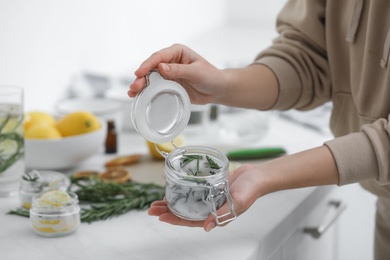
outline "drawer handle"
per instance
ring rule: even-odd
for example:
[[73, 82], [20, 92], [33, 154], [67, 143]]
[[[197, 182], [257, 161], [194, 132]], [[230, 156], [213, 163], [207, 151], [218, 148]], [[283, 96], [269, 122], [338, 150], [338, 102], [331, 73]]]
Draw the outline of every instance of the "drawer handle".
[[303, 232], [312, 236], [312, 237], [317, 239], [321, 237], [325, 232], [337, 219], [346, 207], [346, 204], [341, 201], [329, 201], [329, 205], [335, 207], [336, 211], [331, 215], [326, 218], [323, 223], [316, 227], [304, 227]]

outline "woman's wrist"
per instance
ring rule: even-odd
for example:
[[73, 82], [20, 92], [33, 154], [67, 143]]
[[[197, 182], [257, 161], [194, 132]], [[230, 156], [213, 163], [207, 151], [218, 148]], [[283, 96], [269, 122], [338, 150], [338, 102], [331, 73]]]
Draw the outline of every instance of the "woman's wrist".
[[255, 64], [245, 68], [227, 69], [222, 70], [222, 80], [220, 81], [221, 85], [219, 88], [223, 90], [216, 103], [231, 106], [255, 109], [266, 110], [270, 108], [276, 101], [278, 94], [278, 85], [276, 77], [268, 67], [260, 64]]
[[285, 156], [272, 160], [268, 161], [257, 166], [257, 170], [259, 174], [260, 184], [259, 189], [261, 193], [260, 196], [270, 193], [282, 190], [316, 186], [338, 184], [339, 180], [337, 167], [332, 154], [327, 146], [323, 146], [290, 155]]

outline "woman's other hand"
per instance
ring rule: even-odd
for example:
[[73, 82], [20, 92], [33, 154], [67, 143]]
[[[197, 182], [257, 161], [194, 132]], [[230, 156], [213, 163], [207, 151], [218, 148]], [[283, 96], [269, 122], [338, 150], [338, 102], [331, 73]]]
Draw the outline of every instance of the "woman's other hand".
[[[237, 215], [238, 216], [245, 212], [262, 194], [261, 190], [262, 184], [261, 177], [256, 166], [250, 165], [244, 165], [229, 174], [229, 189], [234, 205], [234, 210]], [[216, 226], [216, 221], [213, 215], [210, 214], [206, 220], [202, 221], [193, 221], [182, 219], [174, 215], [169, 209], [165, 200], [161, 201], [156, 201], [152, 203], [147, 213], [152, 216], [158, 216], [160, 221], [166, 222], [170, 224], [183, 226], [196, 227], [202, 227], [208, 232]], [[217, 211], [217, 215], [221, 215], [230, 211], [228, 204], [226, 203]], [[220, 220], [221, 222], [232, 216], [230, 215]]]

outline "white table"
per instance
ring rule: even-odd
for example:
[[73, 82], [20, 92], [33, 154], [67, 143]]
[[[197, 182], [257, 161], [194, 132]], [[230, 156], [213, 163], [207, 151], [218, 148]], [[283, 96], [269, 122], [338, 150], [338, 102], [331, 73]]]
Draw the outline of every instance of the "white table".
[[[259, 200], [245, 213], [225, 227], [213, 229], [209, 234], [199, 228], [179, 227], [160, 222], [157, 218], [148, 216], [146, 211], [133, 211], [115, 218], [90, 224], [82, 223], [78, 231], [70, 236], [55, 238], [47, 238], [36, 235], [30, 227], [28, 219], [5, 214], [19, 205], [17, 197], [7, 198], [0, 198], [0, 259], [59, 259], [183, 259], [267, 259], [293, 231], [300, 221], [320, 199], [331, 192], [334, 187], [325, 186], [317, 188], [308, 188], [284, 191], [270, 194]], [[289, 154], [319, 145], [332, 137], [309, 130], [275, 117], [267, 134], [256, 146], [284, 146]], [[148, 152], [144, 141], [139, 135], [121, 133], [119, 154], [144, 153]], [[99, 154], [81, 164], [77, 169], [99, 169], [110, 156]], [[146, 171], [146, 175], [159, 169], [163, 170], [163, 164], [159, 162], [150, 163], [144, 162], [141, 171]], [[144, 177], [134, 172], [135, 179]], [[164, 175], [161, 171], [155, 174]]]

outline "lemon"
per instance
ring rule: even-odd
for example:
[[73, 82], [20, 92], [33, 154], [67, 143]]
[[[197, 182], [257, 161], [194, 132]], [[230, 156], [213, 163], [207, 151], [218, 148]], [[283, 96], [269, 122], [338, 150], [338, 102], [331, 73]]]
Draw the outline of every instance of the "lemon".
[[28, 128], [28, 129], [25, 133], [25, 138], [30, 139], [59, 139], [62, 137], [60, 133], [55, 126], [46, 124], [47, 123], [41, 123], [39, 124], [35, 124]]
[[[150, 153], [154, 159], [158, 159], [161, 160], [165, 158], [156, 150], [155, 143], [153, 143], [147, 140], [147, 145], [149, 149]], [[169, 153], [175, 149], [171, 142], [167, 142], [165, 143], [157, 144], [158, 149], [161, 151], [163, 151]], [[174, 139], [173, 142], [176, 147], [179, 147], [184, 146], [185, 142], [184, 137], [180, 135]]]
[[32, 111], [25, 114], [24, 127], [24, 131], [26, 131], [33, 125], [40, 123], [46, 123], [46, 124], [54, 126], [56, 123], [56, 119], [50, 114], [45, 112], [39, 111]]
[[66, 115], [61, 119], [59, 121], [56, 126], [60, 133], [64, 136], [70, 136], [82, 134], [95, 131], [100, 128], [100, 123], [96, 116], [89, 112], [85, 111], [75, 111], [77, 112], [70, 113]]
[[40, 196], [39, 201], [43, 204], [47, 204], [45, 205], [60, 207], [62, 204], [70, 202], [71, 199], [68, 193], [64, 191], [58, 190], [53, 190], [49, 191]]

